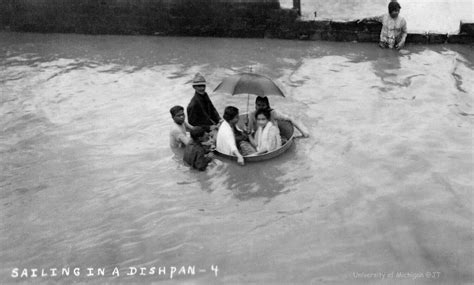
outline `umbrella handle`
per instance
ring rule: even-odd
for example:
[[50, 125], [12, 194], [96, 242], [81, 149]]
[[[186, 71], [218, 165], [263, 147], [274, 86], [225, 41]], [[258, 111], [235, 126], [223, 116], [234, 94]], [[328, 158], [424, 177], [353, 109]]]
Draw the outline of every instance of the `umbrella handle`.
[[[247, 105], [247, 121], [246, 125], [247, 127], [248, 128], [249, 118], [250, 117], [249, 110], [249, 101], [250, 95], [248, 92], [247, 96], [248, 94]], [[247, 128], [247, 131], [249, 130]]]

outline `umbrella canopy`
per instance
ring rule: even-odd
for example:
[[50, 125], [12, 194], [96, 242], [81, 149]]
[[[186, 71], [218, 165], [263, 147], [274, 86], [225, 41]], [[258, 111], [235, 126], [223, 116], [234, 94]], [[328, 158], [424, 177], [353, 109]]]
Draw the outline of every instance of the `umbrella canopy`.
[[231, 95], [235, 95], [244, 94], [248, 95], [250, 94], [260, 96], [268, 96], [272, 95], [285, 97], [281, 89], [269, 78], [258, 74], [250, 73], [241, 73], [243, 74], [234, 75], [226, 78], [215, 88], [214, 92], [219, 92], [226, 93]]

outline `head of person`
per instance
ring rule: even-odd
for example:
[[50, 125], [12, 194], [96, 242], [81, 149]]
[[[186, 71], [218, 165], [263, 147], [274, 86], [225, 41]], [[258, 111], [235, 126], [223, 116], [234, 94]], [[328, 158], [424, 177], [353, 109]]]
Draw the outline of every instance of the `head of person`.
[[191, 138], [196, 142], [203, 142], [208, 140], [209, 139], [209, 135], [208, 132], [206, 132], [204, 128], [197, 126], [190, 131]]
[[401, 7], [399, 3], [396, 1], [392, 0], [389, 4], [388, 6], [388, 10], [391, 17], [392, 18], [394, 19], [398, 17], [400, 12]]
[[239, 109], [233, 106], [229, 106], [225, 108], [223, 118], [230, 124], [236, 124], [239, 120]]
[[201, 94], [201, 95], [205, 93], [206, 87], [206, 81], [204, 77], [199, 73], [196, 73], [192, 83], [194, 90], [195, 88], [196, 93]]
[[182, 106], [178, 106], [178, 105], [171, 108], [170, 111], [171, 116], [175, 123], [179, 125], [183, 124], [185, 120], [184, 108]]
[[256, 111], [255, 116], [255, 117], [257, 124], [258, 127], [265, 127], [266, 125], [269, 121], [271, 116], [270, 111], [269, 109], [260, 109]]
[[255, 106], [256, 110], [265, 109], [270, 109], [270, 105], [268, 97], [264, 96], [266, 97], [257, 96], [255, 103]]

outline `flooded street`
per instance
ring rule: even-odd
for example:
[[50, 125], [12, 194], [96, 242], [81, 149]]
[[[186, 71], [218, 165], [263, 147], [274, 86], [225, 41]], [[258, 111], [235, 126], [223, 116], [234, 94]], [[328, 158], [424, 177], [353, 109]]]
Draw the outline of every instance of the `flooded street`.
[[[369, 44], [242, 39], [187, 38], [0, 33], [0, 201], [1, 205], [0, 258], [0, 282], [107, 282], [170, 282], [169, 272], [161, 276], [148, 274], [151, 267], [194, 266], [207, 272], [172, 277], [187, 284], [292, 284], [354, 284], [372, 282], [388, 284], [387, 280], [362, 274], [440, 272], [439, 278], [415, 278], [413, 274], [395, 277], [402, 284], [452, 284], [473, 283], [473, 115], [474, 56], [472, 47], [451, 45], [409, 45], [402, 53], [379, 49], [376, 44]], [[276, 81], [287, 94], [286, 98], [269, 98], [273, 107], [303, 122], [312, 137], [298, 140], [284, 155], [270, 161], [239, 166], [220, 159], [204, 173], [191, 171], [169, 150], [168, 133], [172, 121], [168, 109], [177, 104], [186, 106], [194, 93], [190, 82], [197, 71], [207, 78], [210, 97], [220, 114], [228, 104], [246, 110], [246, 98], [213, 95], [211, 91], [225, 77], [240, 71], [247, 71], [249, 66]], [[12, 278], [13, 268], [66, 268], [81, 267], [80, 277]], [[125, 276], [130, 267], [147, 267], [146, 276]], [[106, 276], [85, 276], [88, 268], [105, 268]], [[117, 266], [121, 271], [120, 277], [112, 277], [110, 273]], [[218, 265], [217, 277], [210, 268]]]

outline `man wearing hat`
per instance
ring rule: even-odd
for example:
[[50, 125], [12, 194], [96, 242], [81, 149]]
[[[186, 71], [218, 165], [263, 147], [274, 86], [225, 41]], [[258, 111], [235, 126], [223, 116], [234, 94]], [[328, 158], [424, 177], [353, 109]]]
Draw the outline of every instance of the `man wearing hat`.
[[204, 77], [199, 73], [197, 73], [194, 78], [192, 83], [195, 93], [188, 106], [187, 107], [188, 121], [190, 125], [196, 126], [200, 126], [208, 130], [213, 129], [222, 120], [219, 114], [212, 103], [208, 95], [205, 91], [206, 87], [206, 81]]

